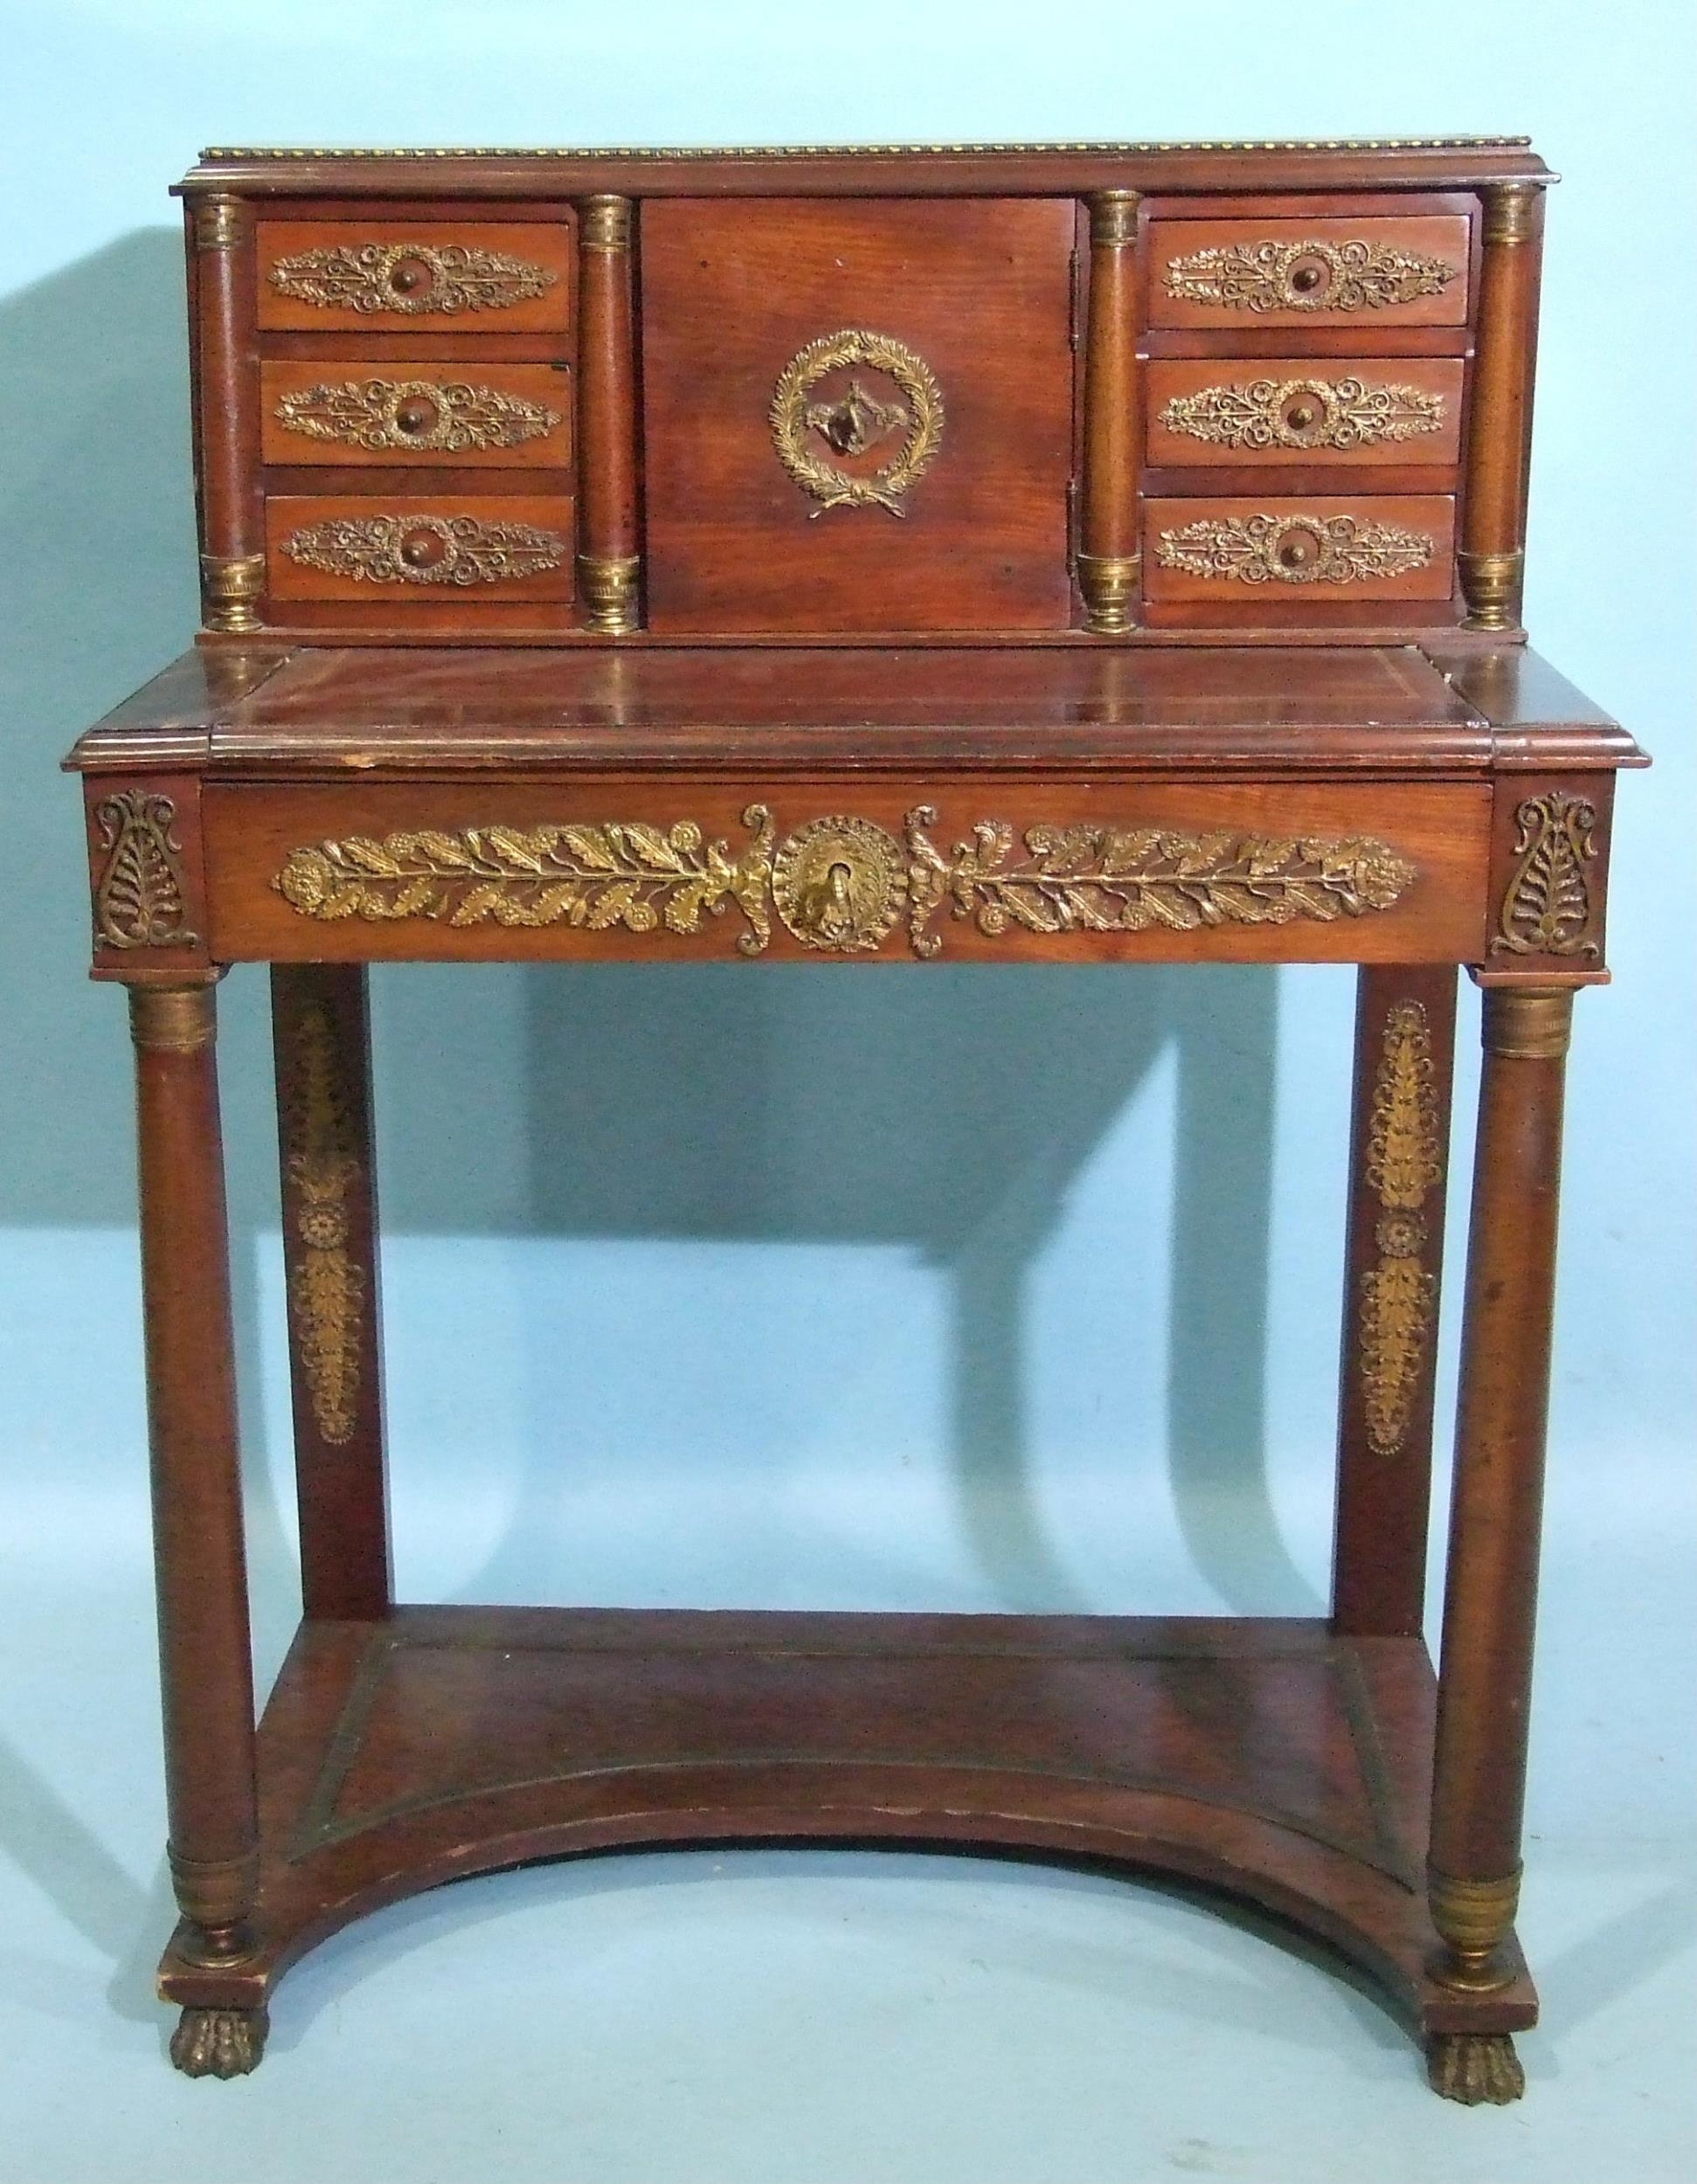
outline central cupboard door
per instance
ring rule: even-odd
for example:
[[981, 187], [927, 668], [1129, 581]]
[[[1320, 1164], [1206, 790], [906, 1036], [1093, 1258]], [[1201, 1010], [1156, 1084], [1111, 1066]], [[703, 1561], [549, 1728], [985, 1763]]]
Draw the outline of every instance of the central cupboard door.
[[1071, 336], [1075, 208], [1070, 200], [661, 200], [641, 205], [640, 236], [648, 622], [655, 631], [677, 633], [1029, 630], [1065, 628], [1070, 619], [1068, 487], [1072, 470], [1075, 362]]

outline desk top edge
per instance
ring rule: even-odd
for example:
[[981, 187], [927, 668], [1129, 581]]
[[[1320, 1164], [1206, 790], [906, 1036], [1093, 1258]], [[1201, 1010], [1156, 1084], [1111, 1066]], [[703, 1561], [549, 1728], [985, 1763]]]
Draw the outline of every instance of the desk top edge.
[[434, 148], [218, 147], [207, 149], [175, 190], [190, 197], [234, 187], [269, 195], [370, 194], [438, 187], [460, 194], [568, 196], [583, 192], [627, 191], [638, 196], [689, 194], [707, 176], [715, 192], [778, 189], [786, 195], [866, 189], [869, 177], [896, 171], [903, 195], [981, 191], [988, 185], [1015, 193], [1115, 187], [1225, 189], [1248, 163], [1258, 186], [1274, 187], [1363, 180], [1378, 186], [1470, 186], [1482, 182], [1522, 180], [1547, 185], [1558, 178], [1522, 136], [1457, 135], [1416, 137], [731, 147]]
[[[822, 764], [859, 772], [931, 763], [965, 771], [1088, 771], [1249, 767], [1287, 771], [1478, 774], [1494, 770], [1610, 771], [1648, 763], [1631, 736], [1533, 651], [1451, 654], [1412, 646], [1271, 653], [1229, 646], [1174, 653], [1069, 653], [1042, 648], [998, 655], [995, 702], [951, 681], [972, 653], [706, 648], [640, 654], [440, 646], [421, 651], [297, 646], [188, 651], [87, 730], [64, 763], [91, 775], [164, 769], [214, 774], [540, 771], [740, 772]], [[785, 701], [776, 705], [766, 685], [774, 656], [784, 660]]]

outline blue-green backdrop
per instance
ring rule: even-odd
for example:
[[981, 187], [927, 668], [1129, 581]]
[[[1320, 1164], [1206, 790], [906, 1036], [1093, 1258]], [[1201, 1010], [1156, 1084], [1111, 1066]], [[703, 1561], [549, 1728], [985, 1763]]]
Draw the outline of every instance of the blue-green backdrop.
[[[1527, 131], [1564, 178], [1550, 205], [1526, 615], [1542, 648], [1631, 726], [1659, 764], [1621, 786], [1610, 925], [1614, 986], [1581, 998], [1574, 1054], [1552, 1446], [1551, 1548], [1533, 1821], [1573, 1846], [1669, 1843], [1689, 1807], [1687, 1725], [1666, 1638], [1688, 1624], [1692, 1398], [1692, 155], [1688, 5], [1274, 8], [1223, 0], [1050, 9], [935, 0], [551, 7], [539, 0], [271, 0], [245, 8], [8, 0], [0, 262], [0, 1470], [13, 1592], [0, 1814], [15, 1746], [21, 1901], [74, 1906], [80, 1877], [112, 1882], [108, 1958], [131, 2045], [149, 2040], [139, 1966], [150, 1940], [114, 1874], [153, 1872], [158, 1823], [141, 1552], [144, 1477], [127, 1044], [119, 996], [89, 985], [76, 794], [53, 768], [75, 732], [185, 642], [195, 619], [180, 240], [165, 187], [204, 142], [751, 142]], [[375, 984], [398, 1548], [408, 1595], [780, 1605], [1315, 1609], [1325, 1589], [1352, 981], [1345, 971], [937, 971], [897, 977], [723, 967], [386, 972]], [[267, 1673], [292, 1623], [287, 1415], [262, 974], [228, 979], [221, 1003], [260, 1669]], [[665, 2138], [620, 2139], [609, 2106], [600, 2175], [949, 2174], [1095, 2174], [1073, 2142], [939, 2122], [869, 2168], [842, 2150], [799, 2168], [724, 2113], [696, 2171]], [[107, 1601], [106, 1670], [77, 1682], [48, 1666], [46, 1638]], [[1456, 1220], [1463, 1220], [1476, 998], [1465, 992]], [[1446, 1408], [1458, 1282], [1445, 1309]]]

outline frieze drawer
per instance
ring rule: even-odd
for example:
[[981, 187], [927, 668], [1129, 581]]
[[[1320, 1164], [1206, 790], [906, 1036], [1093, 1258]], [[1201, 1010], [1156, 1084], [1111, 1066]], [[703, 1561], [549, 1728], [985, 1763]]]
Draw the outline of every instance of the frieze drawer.
[[1464, 370], [1461, 359], [1444, 358], [1157, 359], [1147, 367], [1146, 460], [1151, 467], [1277, 466], [1281, 467], [1410, 465], [1453, 469], [1458, 461]]
[[357, 467], [423, 463], [470, 468], [565, 468], [571, 460], [571, 381], [566, 369], [548, 364], [386, 358], [379, 367], [333, 361], [269, 360], [261, 366], [261, 455], [267, 465]]
[[571, 325], [576, 226], [565, 211], [546, 221], [436, 225], [383, 218], [360, 222], [262, 221], [259, 228], [258, 325], [263, 329], [343, 329], [388, 334], [421, 328], [458, 333], [501, 334], [563, 330]]
[[274, 600], [363, 600], [376, 597], [398, 608], [449, 603], [461, 611], [499, 601], [568, 601], [573, 594], [573, 502], [558, 495], [379, 496], [278, 496], [268, 501], [266, 510], [269, 590]]
[[1228, 220], [1155, 219], [1151, 225], [1149, 319], [1155, 327], [1237, 329], [1271, 326], [1401, 325], [1459, 326], [1468, 320], [1470, 227], [1465, 216], [1241, 218]]
[[978, 959], [1415, 961], [1468, 958], [1482, 948], [1490, 797], [1478, 785], [1237, 787], [1199, 781], [1126, 784], [1004, 779], [949, 791], [925, 778], [838, 784], [755, 778], [740, 784], [682, 775], [668, 782], [512, 782], [494, 785], [344, 783], [267, 791], [233, 786], [210, 790], [204, 808], [211, 898], [222, 907], [212, 948], [220, 959], [625, 957], [649, 961], [789, 957], [915, 962]]

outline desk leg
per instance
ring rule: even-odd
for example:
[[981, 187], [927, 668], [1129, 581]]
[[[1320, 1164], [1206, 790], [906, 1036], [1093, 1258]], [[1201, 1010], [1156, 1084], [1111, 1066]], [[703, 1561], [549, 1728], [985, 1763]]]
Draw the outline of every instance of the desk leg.
[[[1500, 1952], [1512, 1929], [1517, 1902], [1546, 1434], [1564, 1075], [1573, 996], [1570, 988], [1487, 989], [1483, 998], [1484, 1061], [1475, 1164], [1454, 1484], [1444, 1622], [1428, 1881], [1431, 1918], [1444, 1945], [1432, 1975], [1449, 1987], [1488, 1994], [1510, 1980]], [[1431, 2042], [1431, 2079], [1437, 2091], [1464, 2100], [1510, 2100], [1524, 2085], [1508, 2035], [1454, 2035]]]
[[1340, 1636], [1418, 1637], [1423, 1631], [1430, 1484], [1436, 1349], [1458, 973], [1454, 966], [1362, 966], [1358, 981], [1349, 1218], [1340, 1388], [1333, 1623]]
[[[170, 1873], [184, 1920], [173, 1946], [187, 1962], [220, 1967], [250, 1953], [257, 1878], [255, 1732], [239, 1452], [226, 1212], [215, 1054], [215, 989], [204, 984], [128, 990], [137, 1076], [141, 1237]], [[265, 2033], [261, 2011], [188, 2011], [172, 2043], [173, 2060], [192, 2074], [232, 2075], [256, 2063]]]
[[274, 965], [272, 985], [293, 1405], [305, 1615], [310, 1618], [381, 1619], [391, 1601], [380, 1363], [377, 1204], [372, 1140], [366, 975], [363, 965]]

